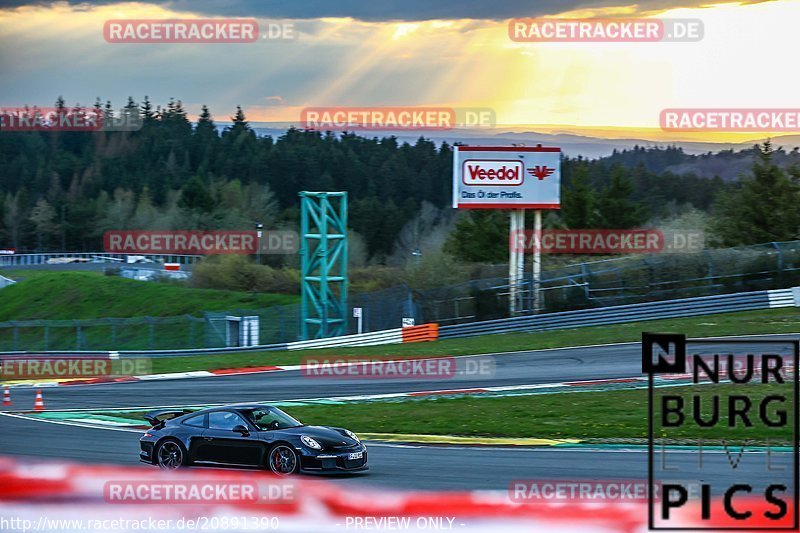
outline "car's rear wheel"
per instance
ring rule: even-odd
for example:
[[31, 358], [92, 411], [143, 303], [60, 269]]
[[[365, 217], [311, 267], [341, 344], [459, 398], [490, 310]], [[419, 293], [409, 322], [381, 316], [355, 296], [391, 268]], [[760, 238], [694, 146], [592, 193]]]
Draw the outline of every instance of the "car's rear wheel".
[[158, 444], [155, 455], [157, 464], [160, 468], [167, 470], [173, 470], [187, 465], [185, 450], [181, 444], [174, 440], [165, 440]]
[[269, 470], [276, 474], [283, 476], [287, 476], [296, 473], [299, 469], [299, 460], [297, 454], [293, 448], [286, 444], [277, 444], [270, 449], [267, 462]]

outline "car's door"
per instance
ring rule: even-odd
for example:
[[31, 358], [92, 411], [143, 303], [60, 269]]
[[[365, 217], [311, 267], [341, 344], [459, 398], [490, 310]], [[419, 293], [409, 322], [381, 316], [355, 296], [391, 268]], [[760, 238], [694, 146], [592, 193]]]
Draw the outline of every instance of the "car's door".
[[[205, 458], [199, 460], [230, 464], [253, 465], [258, 465], [261, 457], [261, 444], [259, 443], [257, 431], [238, 412], [227, 411], [213, 411], [208, 414], [208, 428], [203, 433], [202, 456]], [[244, 434], [233, 430], [238, 426], [244, 426], [249, 431]]]
[[182, 427], [181, 429], [187, 437], [189, 447], [188, 451], [190, 463], [201, 459], [204, 451], [203, 445], [206, 441], [202, 437], [203, 433], [207, 427], [207, 416], [204, 414], [199, 414], [186, 419], [181, 423]]

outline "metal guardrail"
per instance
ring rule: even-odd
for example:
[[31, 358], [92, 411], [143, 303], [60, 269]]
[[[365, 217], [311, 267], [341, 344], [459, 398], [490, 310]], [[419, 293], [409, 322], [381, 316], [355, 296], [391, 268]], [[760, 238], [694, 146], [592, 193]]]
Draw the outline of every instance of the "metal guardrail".
[[800, 306], [800, 287], [794, 288], [719, 295], [606, 307], [509, 318], [440, 327], [439, 338], [465, 337], [484, 334], [563, 329], [640, 321], [686, 317], [740, 311], [766, 309], [778, 307]]
[[[251, 351], [268, 351], [365, 346], [402, 343], [436, 339], [438, 334], [438, 324], [424, 324], [422, 325], [350, 335], [285, 343], [242, 347], [199, 349], [195, 350], [105, 351], [58, 351], [46, 352], [48, 357], [76, 357], [81, 356], [138, 357], [190, 356], [195, 355], [229, 353], [237, 353]], [[35, 355], [42, 352], [18, 351], [12, 352], [0, 352], [0, 356], [22, 356]]]
[[[438, 338], [443, 339], [500, 333], [541, 331], [684, 317], [763, 309], [790, 307], [800, 307], [800, 287], [784, 289], [749, 292], [624, 305], [510, 318], [438, 327]], [[361, 334], [308, 341], [264, 345], [247, 347], [198, 349], [190, 350], [146, 350], [113, 352], [103, 351], [60, 351], [46, 352], [50, 356], [106, 355], [112, 353], [120, 357], [160, 357], [205, 355], [227, 353], [352, 346], [401, 342], [405, 340], [401, 328]], [[2, 352], [0, 355], [23, 355], [31, 352]]]
[[403, 339], [401, 328], [392, 329], [374, 332], [318, 339], [314, 339], [287, 343], [287, 349], [294, 350], [326, 348], [379, 345], [381, 344], [402, 343]]
[[[73, 253], [62, 252], [60, 253], [40, 253], [0, 255], [0, 267], [8, 267], [38, 265], [56, 265], [92, 263], [116, 264], [120, 265], [173, 263], [186, 264], [193, 264], [199, 261], [203, 256], [197, 255], [160, 255], [138, 254], [112, 254], [101, 252]], [[128, 262], [130, 258], [144, 258], [138, 261]]]
[[119, 351], [97, 350], [83, 350], [66, 351], [62, 350], [44, 351], [6, 351], [0, 352], [0, 356], [25, 356], [45, 354], [49, 357], [105, 357], [111, 354], [115, 357], [181, 357], [224, 354], [231, 353], [274, 351], [288, 350], [287, 343], [274, 344], [245, 347], [212, 348], [196, 349], [162, 350], [129, 350]]

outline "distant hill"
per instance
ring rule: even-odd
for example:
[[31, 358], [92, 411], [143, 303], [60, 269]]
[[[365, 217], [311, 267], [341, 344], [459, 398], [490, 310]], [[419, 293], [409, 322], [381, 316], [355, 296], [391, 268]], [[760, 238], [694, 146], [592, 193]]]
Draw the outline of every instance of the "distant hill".
[[[414, 143], [422, 136], [438, 143], [445, 142], [451, 145], [455, 142], [480, 145], [501, 145], [522, 144], [530, 146], [540, 144], [561, 147], [566, 156], [594, 159], [608, 158], [615, 160], [613, 153], [638, 149], [664, 149], [675, 146], [683, 151], [681, 157], [663, 165], [663, 159], [657, 151], [646, 152], [637, 157], [618, 162], [628, 166], [642, 162], [648, 170], [658, 173], [668, 171], [677, 174], [693, 173], [701, 177], [711, 178], [718, 176], [727, 181], [735, 180], [752, 166], [754, 145], [764, 141], [757, 136], [751, 141], [738, 143], [684, 142], [658, 142], [637, 138], [612, 139], [564, 133], [555, 134], [532, 131], [521, 132], [505, 131], [500, 126], [496, 130], [476, 129], [461, 129], [453, 131], [362, 131], [357, 134], [367, 137], [381, 137], [394, 135], [402, 142]], [[784, 151], [776, 153], [775, 161], [780, 165], [800, 164], [800, 135], [786, 135], [772, 138], [774, 147], [782, 147]], [[257, 135], [281, 136], [291, 124], [255, 122], [250, 124]], [[219, 123], [219, 129], [224, 128], [227, 124]]]

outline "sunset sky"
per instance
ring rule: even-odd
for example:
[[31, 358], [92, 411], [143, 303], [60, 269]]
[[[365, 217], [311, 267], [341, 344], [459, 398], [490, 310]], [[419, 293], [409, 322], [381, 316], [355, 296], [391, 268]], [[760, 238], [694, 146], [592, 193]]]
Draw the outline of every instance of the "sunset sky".
[[[193, 117], [207, 103], [216, 119], [224, 122], [240, 104], [251, 121], [297, 122], [302, 108], [325, 106], [441, 106], [494, 108], [500, 125], [535, 125], [537, 130], [587, 132], [596, 135], [721, 140], [755, 137], [751, 134], [666, 135], [658, 130], [659, 112], [665, 108], [800, 108], [800, 71], [795, 63], [800, 44], [800, 0], [732, 3], [654, 0], [631, 4], [609, 0], [567, 0], [441, 3], [428, 0], [256, 1], [244, 0], [222, 1], [48, 3], [0, 0], [0, 106], [29, 104], [48, 107], [60, 94], [71, 104], [91, 105], [98, 96], [120, 108], [129, 95], [140, 101], [146, 93], [154, 103], [165, 104], [170, 97], [180, 98]], [[513, 43], [507, 35], [509, 18], [541, 16], [699, 18], [704, 24], [704, 40], [684, 43]], [[262, 22], [293, 22], [296, 39], [245, 44], [122, 44], [105, 42], [102, 27], [107, 19], [253, 17]]]

